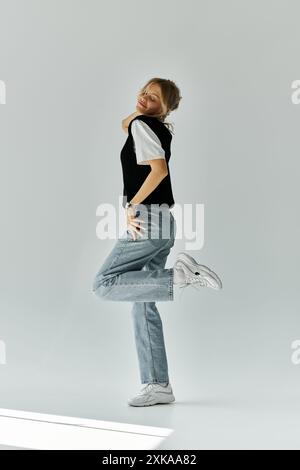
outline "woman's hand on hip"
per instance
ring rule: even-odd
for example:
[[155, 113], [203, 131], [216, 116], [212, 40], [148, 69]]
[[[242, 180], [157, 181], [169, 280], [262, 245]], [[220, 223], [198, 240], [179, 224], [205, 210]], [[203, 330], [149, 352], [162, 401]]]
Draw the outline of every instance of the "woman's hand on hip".
[[135, 218], [136, 214], [136, 210], [132, 207], [125, 208], [126, 216], [127, 230], [132, 234], [134, 241], [136, 238], [135, 234], [141, 235], [140, 229], [141, 230], [145, 230], [145, 227], [140, 226], [139, 224], [145, 222], [141, 219]]

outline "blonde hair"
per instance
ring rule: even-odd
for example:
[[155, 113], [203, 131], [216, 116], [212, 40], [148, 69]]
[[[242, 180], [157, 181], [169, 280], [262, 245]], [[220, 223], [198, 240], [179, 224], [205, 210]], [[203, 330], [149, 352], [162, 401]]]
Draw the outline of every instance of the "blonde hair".
[[155, 77], [149, 80], [142, 88], [139, 93], [143, 93], [150, 84], [158, 84], [161, 90], [162, 100], [163, 114], [152, 115], [156, 117], [166, 125], [170, 131], [170, 132], [174, 134], [174, 128], [173, 124], [169, 122], [165, 122], [165, 118], [169, 115], [170, 112], [178, 108], [180, 100], [182, 99], [179, 88], [172, 80]]

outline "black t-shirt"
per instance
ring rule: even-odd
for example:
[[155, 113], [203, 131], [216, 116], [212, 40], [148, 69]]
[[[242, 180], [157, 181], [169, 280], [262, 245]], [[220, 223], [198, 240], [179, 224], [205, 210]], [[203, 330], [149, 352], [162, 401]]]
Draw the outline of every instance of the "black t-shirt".
[[123, 206], [134, 197], [151, 171], [151, 167], [147, 161], [148, 159], [165, 158], [169, 173], [152, 192], [141, 204], [166, 204], [171, 208], [174, 204], [170, 174], [169, 165], [168, 163], [171, 155], [171, 146], [172, 134], [162, 121], [152, 116], [144, 115], [139, 115], [130, 121], [128, 128], [128, 136], [122, 149], [120, 157], [121, 161], [123, 176]]

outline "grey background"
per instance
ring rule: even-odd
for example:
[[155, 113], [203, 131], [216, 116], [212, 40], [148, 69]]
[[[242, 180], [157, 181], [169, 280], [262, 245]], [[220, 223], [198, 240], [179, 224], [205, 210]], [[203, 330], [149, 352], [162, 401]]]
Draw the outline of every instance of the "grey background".
[[[298, 1], [152, 1], [0, 0], [0, 77], [7, 85], [7, 103], [0, 106], [0, 141], [1, 161], [0, 184], [1, 233], [0, 256], [0, 339], [6, 342], [7, 363], [0, 366], [0, 407], [170, 427], [176, 430], [165, 444], [167, 448], [300, 448], [300, 365], [291, 364], [291, 342], [300, 338], [299, 303], [299, 132], [300, 106], [291, 103], [291, 83], [299, 78], [300, 8]], [[129, 303], [102, 303], [90, 293], [93, 276], [115, 242], [96, 238], [96, 207], [105, 201], [118, 207], [123, 188], [119, 154], [127, 135], [121, 130], [121, 120], [135, 110], [137, 90], [152, 76], [174, 79], [184, 96], [179, 109], [168, 117], [175, 126], [170, 167], [175, 203], [205, 204], [205, 243], [203, 249], [190, 254], [217, 271], [223, 281], [223, 292], [187, 290], [182, 296], [175, 292], [175, 302], [158, 303], [164, 326], [171, 384], [177, 401], [173, 405], [136, 409], [127, 406], [126, 399], [139, 389], [140, 383]], [[166, 266], [171, 267], [178, 251], [185, 250], [185, 239], [177, 239]]]

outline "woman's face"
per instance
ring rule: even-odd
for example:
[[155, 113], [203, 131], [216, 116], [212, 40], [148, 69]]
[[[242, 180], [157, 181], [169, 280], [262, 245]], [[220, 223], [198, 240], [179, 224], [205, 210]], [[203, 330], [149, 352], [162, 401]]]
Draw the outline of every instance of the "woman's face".
[[136, 109], [139, 112], [143, 114], [154, 115], [163, 113], [163, 107], [162, 102], [163, 104], [160, 87], [157, 83], [153, 83], [149, 84], [145, 90], [138, 93]]

